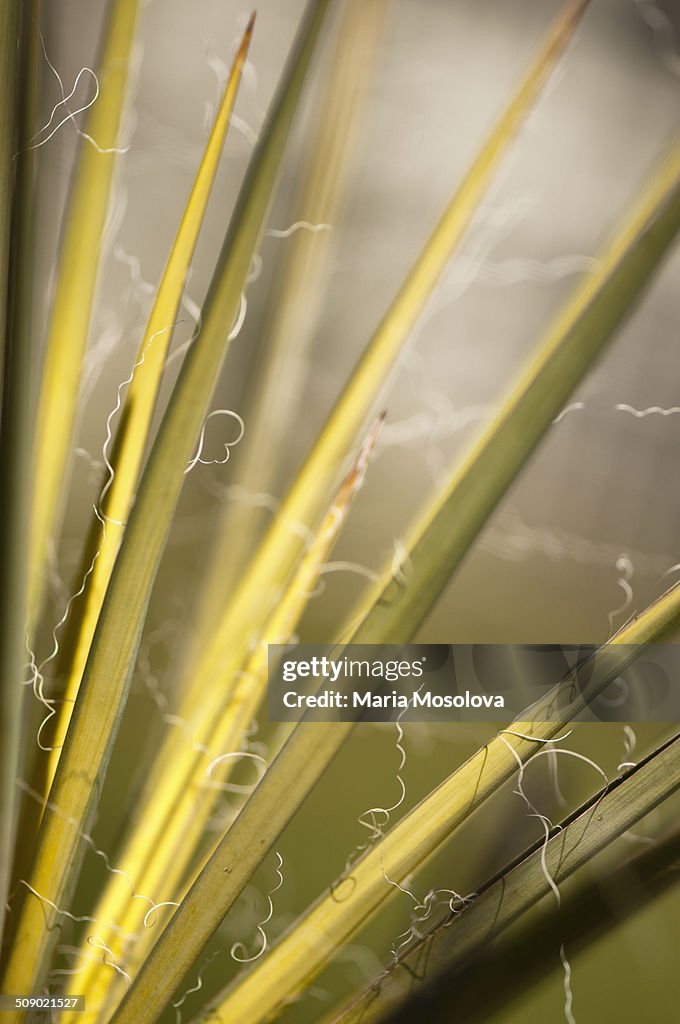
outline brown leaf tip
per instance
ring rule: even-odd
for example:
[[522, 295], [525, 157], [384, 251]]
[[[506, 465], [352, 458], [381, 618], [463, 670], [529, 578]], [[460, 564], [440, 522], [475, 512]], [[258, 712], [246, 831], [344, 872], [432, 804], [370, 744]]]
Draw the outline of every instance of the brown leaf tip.
[[256, 17], [256, 10], [251, 15], [244, 33], [237, 57], [237, 61], [244, 61], [252, 39]]

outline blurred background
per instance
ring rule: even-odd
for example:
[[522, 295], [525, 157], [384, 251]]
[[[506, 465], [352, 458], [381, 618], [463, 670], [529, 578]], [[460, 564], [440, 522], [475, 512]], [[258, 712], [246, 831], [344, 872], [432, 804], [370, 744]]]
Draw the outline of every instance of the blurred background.
[[[325, 273], [299, 298], [307, 313], [290, 346], [299, 355], [288, 393], [270, 407], [262, 448], [262, 477], [236, 447], [227, 465], [200, 466], [190, 475], [158, 582], [132, 694], [97, 828], [98, 843], [113, 850], [137, 781], [129, 756], [161, 729], [158, 694], [172, 686], [172, 672], [213, 547], [215, 525], [234, 505], [262, 526], [270, 512], [250, 494], [280, 497], [372, 332], [492, 122], [560, 7], [558, 0], [384, 0], [364, 51], [338, 65], [330, 32], [312, 78], [260, 253], [261, 271], [248, 290], [246, 316], [216, 387], [214, 406], [248, 416], [251, 366], [267, 345], [269, 314], [294, 245], [318, 242]], [[560, 304], [593, 261], [639, 187], [665, 153], [680, 121], [680, 2], [594, 0], [575, 39], [427, 310], [384, 395], [388, 419], [366, 483], [300, 634], [304, 640], [330, 641], [370, 575], [393, 557], [408, 523], [490, 415]], [[599, 642], [667, 587], [680, 557], [677, 457], [680, 426], [680, 368], [678, 362], [680, 251], [676, 248], [642, 302], [502, 504], [420, 634], [425, 641], [499, 643]], [[108, 414], [135, 358], [148, 310], [201, 154], [227, 67], [250, 10], [236, 0], [148, 0], [141, 20], [136, 81], [107, 238], [108, 247], [86, 369], [71, 498], [53, 568], [54, 609], [71, 593], [98, 484]], [[286, 866], [269, 933], [272, 939], [341, 871], [346, 857], [363, 837], [355, 819], [367, 807], [392, 802], [398, 758], [390, 728], [362, 725], [280, 843]], [[572, 959], [574, 1014], [583, 1021], [675, 1020], [680, 899], [673, 891]], [[300, 0], [260, 0], [251, 56], [175, 339], [176, 350], [190, 337], [252, 148], [305, 4]], [[510, 791], [413, 881], [415, 893], [437, 884], [467, 892], [538, 834]], [[352, 132], [343, 144], [344, 186], [327, 223], [288, 234], [287, 228], [314, 215], [299, 204], [299, 184], [320, 131], [333, 135], [334, 121], [320, 111], [330, 75], [349, 87], [361, 78], [361, 101]], [[339, 994], [378, 972], [397, 934], [408, 926], [410, 902], [398, 899], [285, 1016], [285, 1021], [315, 1021]], [[68, 93], [83, 66], [95, 67], [103, 0], [62, 0], [45, 6], [45, 50]], [[39, 259], [44, 318], [77, 133], [69, 121], [40, 149]], [[488, 736], [482, 726], [413, 726], [407, 731], [407, 807], [412, 805]], [[252, 943], [274, 870], [269, 864], [223, 925], [203, 981], [208, 989], [221, 985], [235, 970], [227, 952], [234, 939]], [[553, 967], [532, 990], [506, 1002], [493, 1018], [509, 1022], [562, 1021], [564, 994], [558, 942]], [[580, 727], [573, 743], [613, 774], [624, 753], [622, 727]], [[561, 779], [570, 801], [586, 795], [598, 780], [579, 765]], [[206, 457], [220, 459], [232, 426], [215, 416], [206, 434]], [[45, 67], [44, 119], [61, 96], [57, 75]], [[639, 755], [664, 731], [649, 725], [637, 732]], [[101, 876], [91, 864], [80, 894], [84, 907]], [[225, 592], [238, 569], [239, 533], [234, 519], [233, 568], [225, 567]], [[536, 799], [554, 800], [537, 768]], [[85, 77], [73, 100], [84, 106], [92, 96]]]

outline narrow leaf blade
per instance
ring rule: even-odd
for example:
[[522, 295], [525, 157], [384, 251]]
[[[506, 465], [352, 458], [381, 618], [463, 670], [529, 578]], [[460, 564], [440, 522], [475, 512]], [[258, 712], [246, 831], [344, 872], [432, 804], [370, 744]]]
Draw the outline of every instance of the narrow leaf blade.
[[88, 832], [126, 699], [150, 594], [186, 472], [196, 444], [226, 348], [226, 332], [233, 321], [271, 197], [291, 125], [319, 33], [332, 0], [313, 0], [309, 7], [279, 91], [246, 177], [206, 302], [202, 328], [186, 358], [144, 472], [106, 597], [51, 793], [51, 800], [62, 813], [43, 817], [34, 864], [30, 876], [31, 893], [22, 906], [15, 940], [4, 977], [5, 991], [36, 992], [44, 974], [59, 915], [71, 899], [85, 850], [82, 834]]
[[[406, 642], [413, 635], [495, 505], [569, 395], [562, 388], [572, 388], [586, 372], [640, 294], [680, 228], [680, 149], [678, 145], [638, 202], [592, 276], [582, 284], [546, 336], [535, 357], [481, 439], [414, 531], [408, 550], [410, 570], [407, 585], [395, 581], [391, 564], [354, 620], [350, 643]], [[383, 869], [398, 883], [425, 861], [467, 814], [500, 786], [518, 766], [506, 743], [498, 739], [489, 744], [433, 793], [353, 868], [353, 885], [345, 900], [322, 899], [221, 1004], [219, 1012], [244, 1024], [274, 1010], [320, 970], [334, 952], [392, 893], [384, 883]], [[284, 798], [290, 818], [350, 733], [352, 723], [316, 723], [307, 727], [304, 719], [224, 840], [219, 863], [229, 863], [252, 813], [252, 834], [262, 837], [261, 847], [269, 848], [277, 836], [269, 832], [285, 824]], [[623, 631], [604, 650], [617, 658], [619, 645], [646, 643], [663, 635], [680, 614], [680, 591], [676, 588]], [[558, 722], [518, 725], [518, 730], [549, 738], [562, 726]], [[520, 757], [528, 756], [533, 744], [512, 742]], [[504, 452], [510, 464], [499, 471], [496, 460]], [[211, 880], [206, 871], [203, 889], [209, 890]]]
[[[53, 749], [48, 772], [48, 788], [53, 778], [101, 609], [127, 519], [133, 502], [173, 329], [199, 234], [217, 172], [253, 30], [254, 16], [248, 24], [228, 79], [223, 96], [201, 163], [160, 283], [119, 417], [120, 426], [111, 457], [109, 474], [100, 503], [100, 513], [105, 522], [103, 530], [98, 516], [93, 523], [96, 557], [87, 585], [75, 648], [69, 671], [64, 698], [52, 743]], [[89, 546], [85, 555], [89, 565], [93, 557]]]
[[[410, 944], [398, 961], [349, 1005], [345, 1011], [333, 1014], [333, 1020], [341, 1024], [374, 1024], [389, 1017], [399, 1008], [399, 1021], [418, 1019], [417, 993], [424, 984], [434, 982], [445, 973], [453, 977], [457, 968], [489, 944], [512, 923], [544, 897], [553, 895], [548, 877], [558, 886], [618, 837], [680, 788], [680, 738], [676, 736], [607, 790], [598, 793], [567, 821], [545, 846], [543, 842], [514, 866], [503, 872], [451, 921], [449, 917], [426, 929], [421, 939]], [[417, 966], [425, 948], [427, 952], [427, 975], [423, 977]]]
[[[214, 640], [195, 667], [195, 679], [220, 678], [228, 683], [241, 664], [251, 638], [259, 630], [288, 575], [301, 546], [299, 531], [290, 524], [314, 526], [326, 505], [334, 481], [372, 407], [384, 388], [385, 380], [449, 260], [466, 231], [503, 158], [564, 49], [586, 7], [588, 0], [573, 0], [567, 4], [529, 70], [455, 193], [369, 344], [291, 488], [279, 512], [257, 550], [215, 632]], [[206, 706], [202, 714], [206, 722], [219, 711]], [[214, 687], [215, 702], [221, 701], [220, 687]]]
[[26, 343], [27, 337], [10, 336], [9, 325], [11, 320], [9, 294], [11, 235], [15, 169], [14, 160], [18, 138], [16, 81], [17, 75], [17, 47], [20, 20], [18, 2], [7, 2], [0, 9], [0, 351], [3, 357], [0, 372], [3, 388], [0, 427], [0, 493], [3, 509], [0, 519], [0, 574], [2, 581], [0, 601], [0, 820], [3, 824], [0, 842], [0, 938], [2, 934], [11, 869], [16, 820], [16, 782], [20, 752], [19, 746], [22, 696], [21, 675], [25, 659], [23, 638], [25, 625], [26, 556], [27, 546], [23, 525], [28, 504], [25, 463], [30, 451], [27, 443], [28, 411], [26, 407], [28, 367], [25, 354], [17, 350], [17, 341]]
[[139, 0], [111, 0], [98, 70], [99, 95], [91, 110], [85, 137], [81, 138], [70, 199], [65, 219], [39, 399], [35, 441], [34, 495], [31, 511], [29, 609], [31, 622], [35, 622], [42, 594], [43, 573], [50, 540], [58, 532], [63, 482], [68, 466], [70, 445], [77, 413], [77, 403], [83, 357], [86, 348], [97, 282], [102, 244], [125, 105]]
[[[325, 563], [339, 536], [355, 497], [363, 483], [368, 461], [382, 423], [382, 417], [371, 431], [310, 542], [266, 627], [263, 637], [240, 674], [237, 690], [204, 751], [194, 753], [195, 767], [191, 778], [158, 834], [153, 855], [144, 871], [135, 875], [137, 888], [143, 892], [164, 892], [168, 900], [182, 898], [190, 884], [184, 881], [196, 857], [210, 817], [220, 796], [219, 786], [227, 782], [238, 758], [248, 726], [254, 718], [265, 691], [268, 674], [268, 645], [289, 643]], [[120, 967], [133, 977], [157, 938], [164, 921], [152, 929], [144, 928], [144, 919], [149, 909], [145, 901], [131, 899], [129, 886], [118, 890], [126, 908], [115, 929], [100, 927], [98, 934]], [[121, 976], [115, 972], [102, 970], [98, 962], [91, 962], [73, 978], [72, 994], [86, 994], [88, 1014], [100, 1008], [111, 1009], [124, 988]], [[94, 913], [98, 920], [111, 921], [110, 891]], [[124, 935], [139, 934], [133, 948], [129, 950]], [[124, 858], [119, 863], [126, 873], [135, 866]], [[85, 945], [81, 950], [84, 959], [88, 950]], [[208, 778], [215, 786], [207, 785]]]

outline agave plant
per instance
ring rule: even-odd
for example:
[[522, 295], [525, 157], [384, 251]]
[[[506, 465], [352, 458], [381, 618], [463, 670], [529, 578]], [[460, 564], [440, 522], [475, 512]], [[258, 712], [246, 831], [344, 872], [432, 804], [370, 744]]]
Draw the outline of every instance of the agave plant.
[[[344, 981], [334, 1008], [304, 1011], [308, 1018], [346, 1021], [460, 1019], [493, 1011], [493, 977], [510, 992], [521, 980], [485, 947], [522, 923], [522, 952], [538, 972], [554, 964], [542, 954], [548, 930], [565, 983], [567, 1020], [572, 1015], [568, 944], [596, 932], [588, 906], [601, 890], [583, 873], [609, 850], [613, 882], [631, 869], [615, 841], [680, 788], [680, 741], [667, 737], [636, 764], [628, 758], [614, 781], [565, 741], [565, 727], [651, 644], [670, 637], [680, 617], [680, 588], [669, 589], [596, 650], [586, 688], [574, 688], [571, 671], [545, 699], [451, 769], [420, 802], [369, 811], [369, 839], [348, 856], [344, 872], [313, 857], [318, 896], [269, 944], [275, 896], [286, 876], [279, 844], [323, 787], [326, 769], [366, 725], [305, 720], [269, 730], [266, 754], [252, 742], [251, 722], [264, 722], [269, 646], [292, 643], [377, 448], [393, 370], [475, 218], [587, 9], [587, 0], [568, 0], [544, 39], [414, 260], [265, 528], [248, 503], [219, 502], [190, 622], [178, 627], [164, 692], [162, 730], [143, 723], [153, 737], [140, 786], [127, 786], [129, 748], [114, 747], [148, 635], [151, 596], [187, 477], [210, 460], [230, 464], [231, 449], [240, 444], [237, 481], [245, 493], [278, 487], [287, 466], [285, 445], [303, 398], [309, 341], [333, 261], [326, 225], [340, 216], [387, 0], [310, 0], [252, 154], [194, 331], [186, 344], [171, 348], [193, 262], [257, 25], [253, 16], [242, 26], [228, 78], [135, 355], [104, 417], [103, 473], [73, 586], [60, 607], [50, 589], [50, 565], [69, 495], [82, 381], [103, 258], [102, 238], [112, 201], [135, 40], [142, 31], [137, 0], [108, 0], [93, 103], [80, 139], [66, 206], [45, 338], [34, 320], [35, 165], [52, 128], [76, 117], [65, 94], [43, 133], [36, 136], [40, 70], [46, 65], [38, 4], [4, 0], [2, 7], [1, 302], [4, 361], [0, 477], [2, 484], [2, 848], [3, 982], [8, 1020], [44, 1019], [36, 999], [54, 995], [66, 1020], [148, 1024], [162, 1017], [249, 1023], [296, 1016], [295, 1002], [374, 920], [404, 933], [367, 987]], [[680, 142], [649, 158], [659, 163], [565, 303], [549, 319], [527, 364], [466, 455], [431, 494], [395, 552], [321, 640], [330, 644], [405, 643], [413, 639], [497, 507], [573, 394], [645, 294], [680, 229]], [[438, 865], [434, 888], [413, 909], [399, 902], [440, 851], [452, 851], [474, 814], [511, 781], [548, 753], [581, 759], [596, 769], [593, 785], [567, 808], [558, 827], [527, 803], [542, 832], [474, 882], [474, 896], [455, 893]], [[215, 382], [243, 323], [284, 155], [311, 76], [321, 99], [295, 172], [297, 231], [287, 241], [237, 413], [214, 407]], [[644, 902], [671, 883], [678, 835], [670, 834], [634, 862], [640, 885], [636, 901], [619, 881], [617, 914]], [[268, 892], [252, 946], [237, 942], [217, 960], [239, 901], [255, 882]], [[106, 782], [127, 813], [114, 851], [104, 852], [94, 831]], [[220, 460], [204, 458], [206, 430], [217, 414], [233, 429]], [[584, 878], [569, 916], [557, 914], [563, 880]], [[353, 758], [349, 789], [357, 786], [364, 769]], [[246, 766], [261, 772], [256, 786], [243, 777]], [[93, 857], [105, 870], [91, 877], [87, 865]], [[225, 791], [235, 803], [217, 818]], [[542, 712], [559, 701], [559, 720]], [[531, 908], [550, 908], [538, 925]]]

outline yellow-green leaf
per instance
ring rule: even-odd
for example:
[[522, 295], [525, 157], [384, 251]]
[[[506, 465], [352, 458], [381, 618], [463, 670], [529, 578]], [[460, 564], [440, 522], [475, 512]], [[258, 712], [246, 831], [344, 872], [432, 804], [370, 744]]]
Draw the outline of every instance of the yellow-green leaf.
[[[237, 762], [246, 731], [263, 697], [268, 673], [268, 644], [288, 644], [311, 594], [317, 584], [320, 572], [338, 538], [355, 496], [363, 483], [369, 456], [377, 438], [382, 418], [372, 430], [309, 544], [267, 625], [264, 634], [240, 675], [234, 698], [226, 708], [205, 750], [195, 751], [195, 769], [156, 843], [154, 854], [141, 874], [135, 876], [136, 886], [143, 893], [164, 893], [167, 901], [185, 893], [189, 883], [183, 884], [190, 868], [196, 861], [206, 826], [221, 792], [215, 787], [226, 783]], [[125, 901], [124, 912], [113, 930], [101, 925], [98, 933], [118, 965], [133, 976], [157, 937], [169, 909], [157, 911], [164, 916], [154, 929], [142, 927], [150, 906], [146, 901], [132, 898], [125, 876], [117, 875], [122, 887], [107, 891]], [[85, 966], [73, 979], [69, 994], [86, 994], [86, 1012], [77, 1018], [84, 1024], [96, 1019], [101, 1009], [112, 1009], [122, 990], [122, 976], [116, 972], [102, 971], [100, 962], [87, 959], [88, 948], [81, 948]], [[110, 904], [102, 903], [95, 912], [99, 921], [111, 921]], [[131, 933], [139, 936], [131, 948], [124, 938]]]
[[77, 638], [68, 676], [64, 699], [52, 742], [53, 752], [50, 762], [48, 784], [52, 781], [106, 591], [135, 492], [173, 329], [199, 234], [217, 172], [252, 34], [254, 18], [251, 18], [236, 56], [199, 169], [159, 286], [119, 417], [120, 425], [109, 461], [111, 466], [100, 504], [100, 513], [105, 522], [104, 530], [97, 516], [93, 524], [97, 556], [87, 582]]
[[48, 545], [58, 531], [64, 479], [67, 473], [70, 447], [76, 416], [83, 357], [87, 343], [101, 255], [101, 249], [126, 98], [139, 0], [110, 0], [101, 56], [98, 65], [99, 96], [90, 111], [85, 134], [80, 140], [71, 194], [63, 226], [58, 269], [39, 398], [34, 450], [34, 491], [31, 513], [29, 608], [31, 622], [35, 622], [39, 609]]
[[[335, 250], [334, 229], [342, 212], [366, 115], [366, 101], [373, 75], [389, 0], [348, 0], [343, 11], [336, 44], [329, 60], [328, 81], [315, 106], [315, 122], [309, 145], [309, 157], [299, 173], [292, 219], [300, 227], [287, 241], [267, 243], [273, 256], [277, 245], [284, 245], [258, 341], [257, 356], [246, 387], [244, 414], [248, 429], [239, 448], [236, 472], [239, 487], [248, 492], [278, 493], [286, 437], [298, 412], [309, 363], [308, 352], [323, 302]], [[207, 644], [224, 608], [224, 593], [228, 593], [244, 567], [263, 526], [262, 514], [247, 503], [231, 502], [222, 510], [219, 531], [212, 548], [195, 617], [195, 638], [188, 647], [185, 658], [189, 671], [197, 655]]]
[[[231, 697], [233, 682], [261, 631], [300, 551], [299, 523], [314, 523], [320, 516], [342, 459], [347, 455], [374, 399], [383, 387], [384, 379], [455, 248], [461, 240], [506, 150], [517, 134], [523, 120], [566, 45], [587, 3], [577, 0], [568, 4], [459, 187], [378, 329], [252, 563], [248, 567], [220, 621], [214, 637], [195, 665], [177, 714], [187, 722], [195, 742], [206, 744]], [[136, 878], [146, 868], [181, 794], [195, 770], [195, 753], [171, 734], [164, 743], [139, 806], [145, 827], [133, 830], [123, 854], [123, 868]], [[99, 904], [98, 914], [113, 922], [119, 921], [129, 895], [118, 879], [111, 879]], [[215, 681], [207, 693], [200, 685], [207, 677]]]
[[[421, 867], [462, 822], [516, 772], [519, 764], [525, 762], [545, 741], [552, 738], [639, 655], [647, 644], [660, 640], [680, 621], [680, 587], [676, 587], [651, 607], [596, 654], [588, 686], [575, 686], [572, 674], [510, 726], [512, 731], [497, 737], [471, 757], [354, 864], [346, 886], [320, 898], [297, 922], [245, 978], [231, 986], [211, 1005], [219, 1019], [249, 1024], [274, 1017], [283, 1005], [309, 983], [347, 941], [398, 890], [385, 882], [385, 873], [394, 883], [403, 883], [408, 876]], [[253, 797], [225, 839], [217, 861], [225, 872], [231, 861], [229, 847], [243, 840], [246, 826], [250, 826], [251, 850], [258, 841], [268, 847], [270, 824], [264, 810], [268, 795], [265, 784], [298, 788], [294, 796], [300, 802], [306, 788], [293, 772], [314, 771], [315, 780], [329, 760], [352, 726], [345, 723], [332, 725], [315, 723], [298, 727], [280, 756], [279, 779], [274, 779], [276, 764], [260, 787], [262, 794], [258, 818], [248, 816]], [[288, 790], [279, 790], [276, 825], [282, 826], [281, 794]], [[544, 718], [547, 708], [553, 709], [552, 721]], [[205, 871], [204, 888], [213, 880]], [[242, 818], [244, 833], [237, 835]], [[181, 917], [179, 910], [170, 926]], [[559, 721], [553, 708], [560, 708]]]
[[71, 900], [85, 849], [81, 834], [89, 829], [127, 695], [148, 602], [188, 465], [193, 455], [227, 345], [227, 334], [236, 314], [253, 255], [270, 201], [293, 118], [330, 0], [312, 0], [239, 197], [205, 305], [202, 327], [187, 355], [148, 460], [109, 585], [52, 789], [51, 800], [60, 810], [60, 815], [46, 813], [39, 833], [34, 863], [28, 879], [31, 889], [19, 913], [17, 933], [4, 976], [4, 992], [37, 992], [44, 975], [60, 909]]
[[18, 67], [19, 5], [13, 0], [0, 6], [0, 348], [2, 391], [0, 430], [0, 500], [4, 509], [0, 520], [0, 684], [0, 819], [3, 823], [0, 841], [0, 935], [3, 927], [15, 835], [16, 783], [19, 753], [22, 692], [21, 677], [24, 660], [23, 637], [25, 625], [26, 545], [24, 525], [28, 502], [25, 463], [28, 452], [28, 367], [27, 336], [9, 333], [10, 313], [9, 305], [10, 241], [14, 202], [15, 154], [18, 143], [17, 116], [18, 97], [15, 87]]
[[[581, 284], [544, 339], [536, 355], [481, 438], [415, 530], [407, 547], [409, 571], [407, 584], [395, 579], [391, 565], [363, 604], [351, 634], [351, 643], [403, 642], [412, 637], [501, 496], [571, 392], [605, 346], [646, 285], [680, 227], [680, 145], [653, 180], [590, 277]], [[396, 827], [354, 867], [346, 899], [323, 898], [219, 1006], [224, 1018], [247, 1024], [275, 1010], [321, 969], [334, 952], [391, 895], [384, 883], [383, 868], [398, 883], [419, 866], [469, 813], [501, 785], [518, 766], [507, 741], [496, 740], [479, 752]], [[219, 856], [186, 902], [197, 901], [214, 883], [217, 864], [229, 864], [246, 832], [257, 838], [262, 849], [268, 849], [287, 822], [352, 730], [352, 723], [312, 723], [302, 721], [224, 840]], [[599, 656], [604, 666], [609, 658], [622, 665], [632, 646], [658, 639], [680, 615], [680, 590], [675, 589], [624, 630]], [[544, 738], [554, 736], [561, 723], [541, 722], [537, 712], [537, 723], [519, 724], [518, 731]], [[535, 744], [512, 739], [512, 746], [523, 759]], [[576, 705], [565, 704], [562, 722], [577, 713]], [[240, 869], [245, 855], [239, 851]]]
[[[265, 537], [243, 575], [215, 631], [215, 638], [193, 670], [196, 681], [209, 677], [229, 681], [240, 666], [254, 634], [258, 632], [289, 573], [301, 546], [299, 523], [313, 527], [328, 502], [331, 489], [364, 421], [381, 392], [391, 369], [455, 249], [463, 237], [504, 156], [574, 31], [589, 0], [570, 0], [527, 73], [463, 179], [367, 347]], [[215, 709], [205, 703], [201, 711], [202, 720], [209, 721], [211, 713], [217, 714], [222, 697], [220, 687], [214, 686]], [[186, 717], [191, 705], [180, 712]]]
[[[557, 887], [616, 838], [629, 829], [680, 787], [680, 737], [675, 736], [610, 787], [596, 794], [564, 823], [548, 842], [541, 841], [536, 848], [484, 889], [474, 901], [460, 909], [453, 919], [448, 915], [424, 931], [421, 937], [404, 948], [397, 964], [393, 964], [342, 1011], [332, 1014], [329, 1019], [340, 1024], [376, 1024], [403, 1003], [402, 1014], [408, 1013], [409, 1002], [423, 984], [434, 980], [444, 972], [454, 974], [456, 967], [494, 941], [499, 934], [543, 897], [554, 898], [550, 880]], [[426, 974], [417, 968], [426, 961]], [[419, 1010], [414, 1005], [413, 1020]]]

